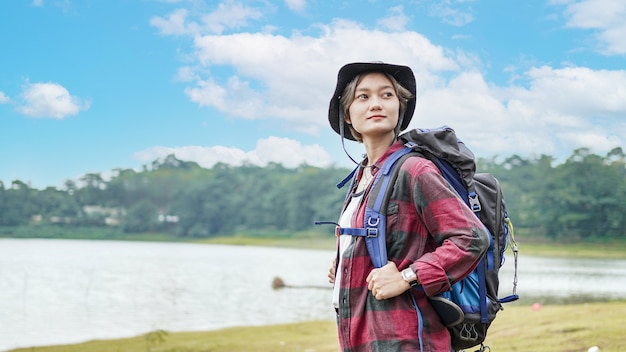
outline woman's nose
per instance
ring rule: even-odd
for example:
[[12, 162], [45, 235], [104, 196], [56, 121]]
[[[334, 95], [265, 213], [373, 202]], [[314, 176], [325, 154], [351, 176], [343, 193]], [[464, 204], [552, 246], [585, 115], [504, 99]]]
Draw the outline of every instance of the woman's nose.
[[375, 97], [370, 100], [370, 109], [372, 110], [376, 110], [382, 108], [382, 106], [379, 99]]

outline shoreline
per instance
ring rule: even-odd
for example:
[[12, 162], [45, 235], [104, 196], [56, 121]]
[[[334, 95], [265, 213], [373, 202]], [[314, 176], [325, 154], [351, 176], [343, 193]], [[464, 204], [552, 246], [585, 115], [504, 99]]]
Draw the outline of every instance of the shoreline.
[[[626, 259], [626, 242], [610, 242], [602, 243], [592, 242], [588, 243], [536, 242], [525, 243], [518, 240], [518, 250], [521, 255], [548, 257], [591, 259]], [[240, 246], [264, 246], [288, 248], [335, 250], [335, 237], [295, 237], [291, 238], [273, 237], [229, 236], [227, 237], [216, 237], [192, 242], [192, 243], [209, 244], [242, 245]], [[508, 247], [504, 255], [512, 255], [512, 250]]]
[[[241, 246], [251, 246], [322, 250], [335, 250], [336, 240], [333, 235], [305, 234], [290, 237], [280, 236], [264, 236], [240, 235], [213, 237], [204, 239], [187, 239], [183, 240], [165, 236], [129, 236], [125, 238], [113, 238], [71, 237], [9, 237], [0, 235], [0, 239], [31, 240], [35, 239], [54, 240], [75, 240], [98, 241], [139, 242], [181, 243], [202, 244], [215, 244]], [[532, 238], [526, 243], [518, 238], [519, 254], [529, 256], [586, 259], [613, 259], [626, 260], [626, 241], [590, 242], [575, 242], [569, 243], [557, 242], [537, 241], [537, 238]], [[505, 255], [512, 255], [511, 249], [507, 248]]]

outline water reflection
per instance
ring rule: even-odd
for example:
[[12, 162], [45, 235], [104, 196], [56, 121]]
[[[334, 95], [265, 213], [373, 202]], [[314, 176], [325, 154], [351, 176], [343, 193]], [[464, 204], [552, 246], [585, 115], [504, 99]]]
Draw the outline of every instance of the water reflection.
[[158, 329], [172, 331], [209, 330], [232, 326], [273, 324], [318, 319], [333, 319], [333, 312], [330, 308], [330, 290], [287, 289], [278, 291], [271, 289], [271, 280], [277, 275], [292, 285], [327, 285], [326, 271], [334, 255], [330, 252], [270, 248], [162, 243], [60, 240], [24, 240], [0, 239], [0, 351], [8, 348], [79, 342], [96, 338], [112, 338], [132, 336]]
[[[518, 266], [518, 292], [521, 296], [520, 303], [524, 304], [536, 301], [548, 303], [574, 303], [622, 299], [626, 298], [626, 260], [578, 259], [533, 257], [521, 257]], [[500, 295], [507, 295], [512, 291], [512, 279], [513, 267], [512, 263], [506, 263], [501, 272]]]
[[[278, 276], [289, 285], [329, 287], [325, 273], [335, 253], [329, 251], [168, 243], [0, 239], [0, 351], [15, 347], [70, 343], [96, 339], [132, 336], [158, 329], [173, 331], [208, 330], [232, 326], [274, 324], [319, 319], [332, 320], [335, 316], [330, 304], [331, 290], [317, 289], [272, 289], [272, 280]], [[525, 257], [519, 258], [519, 276], [518, 293], [522, 298], [517, 304], [528, 304], [532, 302], [585, 301], [626, 298], [626, 260], [577, 260]], [[513, 261], [505, 265], [501, 275], [500, 295], [505, 296], [511, 293]]]

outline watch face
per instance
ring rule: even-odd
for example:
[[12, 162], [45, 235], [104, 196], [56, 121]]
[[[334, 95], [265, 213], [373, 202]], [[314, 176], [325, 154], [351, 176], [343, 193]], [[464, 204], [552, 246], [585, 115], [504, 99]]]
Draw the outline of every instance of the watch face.
[[410, 281], [415, 280], [416, 276], [412, 270], [413, 269], [408, 268], [402, 271], [402, 275], [405, 281]]

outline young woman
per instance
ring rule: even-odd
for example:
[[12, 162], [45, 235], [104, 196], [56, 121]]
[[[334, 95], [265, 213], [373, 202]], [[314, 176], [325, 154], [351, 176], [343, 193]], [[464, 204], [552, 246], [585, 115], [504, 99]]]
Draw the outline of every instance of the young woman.
[[[396, 182], [393, 187], [387, 211], [386, 241], [389, 262], [376, 270], [371, 261], [363, 238], [346, 235], [339, 236], [337, 258], [329, 270], [329, 281], [334, 284], [333, 302], [338, 314], [338, 333], [341, 350], [346, 352], [369, 351], [429, 351], [434, 352], [451, 351], [449, 332], [430, 304], [428, 298], [449, 290], [452, 284], [468, 275], [475, 267], [489, 244], [489, 239], [480, 222], [443, 178], [436, 166], [426, 159], [412, 156], [403, 162]], [[412, 117], [416, 102], [416, 81], [410, 67], [383, 63], [351, 63], [340, 69], [336, 88], [329, 109], [329, 121], [332, 127], [342, 138], [361, 142], [367, 155], [360, 165], [356, 180], [345, 203], [338, 223], [340, 227], [363, 227], [364, 212], [371, 183], [386, 159], [404, 146], [398, 139], [399, 133], [407, 127]]]

